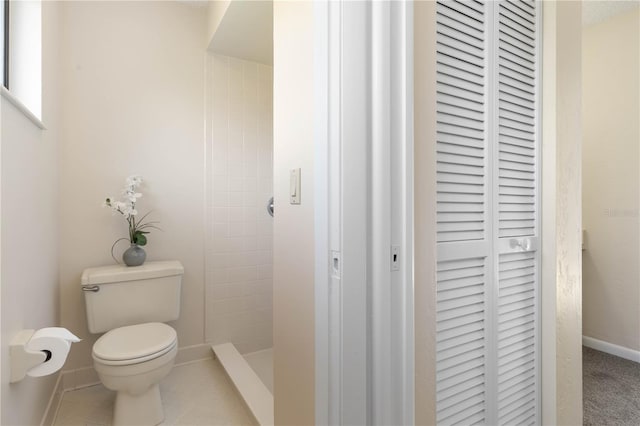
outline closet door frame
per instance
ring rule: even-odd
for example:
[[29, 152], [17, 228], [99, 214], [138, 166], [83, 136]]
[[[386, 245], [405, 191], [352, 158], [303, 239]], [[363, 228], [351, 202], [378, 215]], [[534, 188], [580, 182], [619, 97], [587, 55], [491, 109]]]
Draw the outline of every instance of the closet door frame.
[[[576, 285], [557, 278], [557, 263], [560, 249], [556, 235], [574, 231], [567, 228], [566, 223], [557, 223], [557, 200], [576, 188], [572, 185], [568, 188], [558, 188], [558, 168], [567, 157], [565, 152], [557, 159], [558, 144], [566, 141], [555, 141], [560, 133], [558, 119], [574, 117], [567, 106], [557, 104], [560, 97], [571, 95], [557, 78], [558, 69], [557, 58], [566, 49], [579, 47], [565, 34], [558, 34], [569, 20], [569, 14], [559, 14], [557, 9], [575, 8], [580, 6], [564, 6], [538, 1], [539, 46], [544, 48], [539, 57], [539, 77], [545, 64], [544, 79], [538, 80], [539, 101], [545, 112], [538, 122], [540, 136], [544, 136], [540, 142], [540, 166], [544, 172], [544, 178], [540, 181], [541, 203], [540, 253], [542, 272], [540, 279], [540, 310], [544, 312], [540, 325], [541, 368], [540, 372], [542, 420], [544, 424], [554, 424], [559, 414], [557, 409], [563, 405], [557, 396], [558, 376], [577, 384], [581, 378], [557, 373], [557, 355], [579, 355], [556, 346], [557, 327], [561, 326], [572, 327], [571, 331], [579, 334], [580, 330], [568, 319], [559, 319], [557, 313], [568, 307], [572, 301], [559, 298], [556, 285], [569, 286]], [[433, 209], [435, 199], [435, 173], [424, 165], [434, 161], [434, 130], [430, 122], [435, 119], [435, 106], [429, 101], [435, 98], [435, 71], [431, 62], [435, 51], [435, 17], [434, 2], [417, 2], [413, 5], [415, 16], [415, 111], [418, 118], [415, 123], [416, 134], [415, 153], [415, 217], [419, 218], [415, 223], [415, 291], [410, 303], [415, 303], [415, 339], [409, 348], [415, 351], [415, 423], [420, 424], [432, 424], [435, 418], [434, 389], [435, 360], [432, 352], [435, 342], [435, 326], [433, 320], [435, 277], [435, 213]], [[316, 247], [318, 255], [316, 267], [316, 417], [319, 424], [326, 424], [327, 412], [339, 395], [328, 389], [337, 379], [329, 375], [329, 365], [336, 365], [327, 350], [330, 333], [329, 318], [336, 313], [329, 314], [330, 263], [331, 259], [328, 238], [331, 228], [328, 224], [329, 210], [318, 209], [316, 225]], [[329, 24], [328, 2], [318, 2], [314, 11], [318, 25], [316, 29], [316, 49], [320, 59], [313, 70], [318, 71], [316, 97], [319, 101], [318, 139], [317, 162], [319, 172], [316, 189], [318, 205], [330, 205], [327, 187], [331, 184], [332, 163], [328, 149], [328, 111], [336, 111], [330, 81], [336, 84], [335, 74], [331, 78], [328, 64], [330, 55], [335, 60], [335, 51], [329, 55], [329, 33], [341, 27]], [[563, 136], [574, 135], [574, 128], [562, 132]], [[561, 67], [570, 67], [566, 62]], [[559, 243], [566, 244], [566, 238]]]
[[412, 424], [414, 420], [413, 235], [413, 2], [377, 2], [321, 1], [314, 4], [315, 28], [314, 55], [316, 119], [316, 195], [316, 275], [316, 424]]
[[[549, 288], [549, 283], [543, 283], [541, 274], [542, 224], [542, 180], [540, 175], [542, 160], [541, 115], [542, 95], [542, 54], [543, 28], [542, 24], [543, 8], [541, 2], [536, 2], [536, 14], [535, 91], [535, 147], [536, 151], [535, 172], [535, 235], [529, 239], [533, 241], [535, 253], [535, 312], [535, 344], [536, 394], [537, 420], [542, 421], [542, 400], [541, 395], [542, 383], [548, 384], [555, 380], [555, 371], [548, 366], [542, 369], [541, 360], [541, 351], [543, 328], [541, 321], [542, 286]], [[492, 92], [488, 98], [489, 106], [486, 119], [489, 125], [487, 138], [493, 143], [489, 146], [488, 159], [489, 188], [493, 193], [489, 198], [490, 213], [487, 218], [490, 222], [487, 228], [492, 248], [487, 267], [491, 268], [487, 290], [487, 299], [491, 300], [487, 320], [491, 326], [496, 325], [497, 305], [498, 287], [497, 283], [498, 275], [499, 257], [502, 252], [511, 252], [511, 248], [504, 245], [513, 242], [514, 238], [508, 237], [499, 238], [497, 231], [500, 225], [498, 214], [498, 195], [499, 169], [497, 165], [499, 150], [497, 134], [498, 96]], [[490, 62], [497, 58], [497, 50], [498, 30], [491, 27], [498, 24], [499, 4], [487, 4], [487, 15], [489, 20], [487, 52]], [[493, 348], [497, 343], [497, 330], [487, 334], [489, 366], [486, 371], [487, 376], [486, 391], [492, 394], [498, 389], [494, 378], [497, 374], [497, 363], [494, 367], [496, 359]], [[418, 217], [435, 214], [432, 210], [419, 201], [423, 196], [435, 202], [435, 177], [427, 173], [429, 191], [418, 195]], [[496, 70], [491, 70], [487, 80], [487, 89], [497, 93], [498, 73], [496, 62]], [[420, 19], [435, 23], [435, 11], [427, 5], [419, 14]], [[436, 55], [432, 40], [426, 40], [419, 35], [418, 48], [428, 47], [427, 61], [430, 55]], [[417, 416], [424, 421], [433, 422], [435, 417], [435, 407], [428, 407]], [[435, 293], [435, 282], [430, 280], [433, 279], [420, 270], [418, 274], [419, 285], [433, 286]], [[435, 157], [435, 153], [429, 148], [425, 150], [420, 149], [418, 153], [424, 160]], [[417, 240], [418, 256], [435, 256], [425, 249], [423, 243]], [[497, 414], [488, 403], [488, 418], [497, 420]], [[427, 127], [418, 132], [423, 137], [436, 130]], [[418, 105], [418, 110], [427, 116], [436, 112], [425, 111], [424, 105]], [[416, 355], [416, 362], [421, 363], [418, 357], [424, 357], [424, 347], [420, 347], [421, 353]], [[436, 90], [426, 85], [418, 89]], [[555, 345], [546, 347], [555, 353]], [[555, 410], [554, 407], [547, 406], [544, 411]], [[544, 335], [548, 342], [549, 333], [545, 330]], [[424, 327], [417, 325], [419, 331]], [[432, 159], [427, 164], [434, 164]], [[429, 238], [436, 238], [432, 233]], [[530, 251], [524, 248], [524, 252]]]

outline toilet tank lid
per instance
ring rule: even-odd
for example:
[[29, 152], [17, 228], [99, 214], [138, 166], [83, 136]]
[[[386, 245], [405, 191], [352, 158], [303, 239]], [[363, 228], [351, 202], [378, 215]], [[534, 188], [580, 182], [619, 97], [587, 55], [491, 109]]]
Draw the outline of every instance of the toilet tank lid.
[[82, 285], [90, 285], [148, 279], [180, 275], [184, 274], [184, 268], [179, 261], [155, 261], [153, 262], [147, 262], [141, 266], [129, 267], [125, 265], [118, 265], [90, 268], [84, 270], [82, 275], [81, 282]]

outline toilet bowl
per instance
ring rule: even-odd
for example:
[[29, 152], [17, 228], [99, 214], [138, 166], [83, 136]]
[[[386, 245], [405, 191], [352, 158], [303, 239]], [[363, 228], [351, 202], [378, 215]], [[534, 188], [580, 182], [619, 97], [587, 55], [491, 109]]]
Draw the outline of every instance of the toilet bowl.
[[106, 333], [94, 344], [93, 351], [94, 366], [104, 386], [117, 392], [116, 396], [113, 425], [157, 425], [165, 419], [159, 389], [159, 383], [172, 369], [177, 351], [177, 337], [174, 329], [164, 323], [145, 323], [137, 325], [116, 328]]
[[106, 388], [116, 391], [116, 398], [113, 419], [114, 426], [128, 426], [137, 425], [152, 426], [161, 423], [164, 419], [159, 387], [160, 381], [169, 374], [174, 364], [178, 346], [176, 331], [164, 322], [179, 319], [181, 283], [184, 269], [179, 261], [148, 262], [142, 266], [130, 267], [118, 265], [86, 269], [82, 276], [82, 288], [85, 298], [88, 325], [90, 333], [105, 333], [94, 344], [92, 353], [95, 371]]

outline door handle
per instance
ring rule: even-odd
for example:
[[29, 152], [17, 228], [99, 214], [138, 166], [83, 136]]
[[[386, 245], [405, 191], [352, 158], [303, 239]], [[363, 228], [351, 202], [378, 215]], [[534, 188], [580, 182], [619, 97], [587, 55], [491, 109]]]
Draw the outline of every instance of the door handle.
[[510, 247], [513, 249], [518, 249], [522, 251], [530, 251], [532, 247], [532, 242], [530, 238], [523, 238], [517, 239], [515, 238], [510, 240]]

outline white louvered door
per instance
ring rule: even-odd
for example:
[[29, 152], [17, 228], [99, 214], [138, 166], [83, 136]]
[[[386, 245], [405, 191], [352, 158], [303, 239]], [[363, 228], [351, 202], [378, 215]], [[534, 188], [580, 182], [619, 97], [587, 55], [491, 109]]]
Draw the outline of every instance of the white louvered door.
[[538, 290], [539, 284], [538, 103], [537, 4], [529, 1], [505, 1], [493, 2], [440, 0], [437, 4], [437, 231], [438, 254], [437, 275], [437, 354], [437, 424], [527, 425], [539, 423], [539, 371]]
[[490, 263], [491, 233], [487, 137], [486, 74], [485, 6], [479, 3], [439, 2], [437, 6], [437, 238], [438, 245], [437, 282], [437, 389], [437, 420], [439, 424], [473, 424], [486, 422], [487, 302], [487, 283], [491, 282], [492, 267]]
[[497, 202], [498, 261], [496, 310], [497, 356], [497, 424], [539, 424], [539, 312], [538, 308], [539, 280], [539, 224], [537, 219], [539, 208], [539, 162], [537, 98], [537, 52], [536, 3], [528, 1], [501, 2], [495, 4], [497, 75], [494, 97], [497, 108], [496, 164]]

